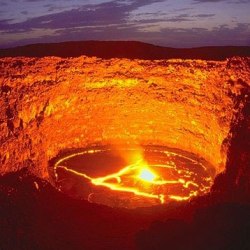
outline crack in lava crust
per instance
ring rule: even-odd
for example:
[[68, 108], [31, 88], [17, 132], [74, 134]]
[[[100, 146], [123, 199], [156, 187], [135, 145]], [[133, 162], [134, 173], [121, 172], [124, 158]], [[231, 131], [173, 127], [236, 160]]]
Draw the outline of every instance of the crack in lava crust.
[[84, 150], [61, 157], [54, 165], [54, 171], [56, 182], [56, 186], [62, 191], [72, 196], [92, 202], [106, 205], [114, 207], [122, 207], [131, 208], [157, 205], [166, 203], [172, 200], [181, 201], [188, 200], [193, 197], [207, 193], [211, 187], [212, 181], [212, 177], [208, 166], [192, 155], [192, 157], [163, 148], [148, 148], [123, 148], [118, 151], [110, 148], [94, 149]]

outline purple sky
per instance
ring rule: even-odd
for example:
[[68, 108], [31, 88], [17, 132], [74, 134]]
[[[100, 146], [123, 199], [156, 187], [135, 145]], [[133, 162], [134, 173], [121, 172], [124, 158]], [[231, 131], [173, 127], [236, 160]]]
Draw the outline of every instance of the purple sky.
[[56, 42], [76, 40], [136, 40], [165, 46], [176, 47], [191, 47], [217, 45], [250, 45], [250, 0], [150, 0], [71, 0], [0, 0], [0, 47], [2, 48], [33, 43], [50, 42]]

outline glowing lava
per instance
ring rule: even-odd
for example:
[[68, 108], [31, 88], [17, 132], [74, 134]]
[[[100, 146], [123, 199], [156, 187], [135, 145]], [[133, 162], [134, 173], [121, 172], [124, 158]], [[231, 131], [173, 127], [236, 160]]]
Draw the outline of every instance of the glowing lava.
[[[91, 202], [101, 203], [113, 206], [122, 206], [120, 201], [124, 201], [134, 204], [130, 206], [125, 204], [124, 206], [131, 207], [162, 204], [172, 200], [180, 201], [189, 199], [200, 194], [206, 193], [209, 189], [212, 181], [211, 177], [207, 174], [205, 166], [187, 157], [178, 155], [172, 152], [157, 150], [147, 150], [148, 157], [145, 161], [142, 155], [136, 162], [119, 169], [120, 170], [98, 177], [94, 177], [87, 173], [91, 167], [85, 166], [72, 168], [72, 159], [79, 157], [83, 164], [87, 164], [85, 157], [92, 155], [99, 158], [104, 157], [112, 159], [112, 152], [109, 150], [88, 150], [83, 152], [69, 155], [57, 161], [54, 167], [57, 179], [59, 182], [58, 173], [65, 172], [82, 178], [82, 184], [88, 187], [84, 189], [90, 190], [86, 198]], [[184, 158], [191, 166], [184, 166], [182, 162]], [[175, 162], [182, 163], [182, 166], [177, 166]], [[104, 168], [108, 167], [109, 163], [107, 163]], [[96, 166], [98, 169], [104, 166]], [[61, 182], [65, 179], [61, 177]], [[63, 183], [60, 188], [64, 188]], [[182, 161], [177, 159], [181, 157]], [[154, 154], [158, 154], [156, 158]], [[89, 182], [92, 186], [88, 186]]]
[[139, 178], [143, 180], [148, 182], [152, 182], [156, 177], [154, 173], [152, 173], [149, 169], [143, 168], [141, 171], [141, 172], [139, 176]]

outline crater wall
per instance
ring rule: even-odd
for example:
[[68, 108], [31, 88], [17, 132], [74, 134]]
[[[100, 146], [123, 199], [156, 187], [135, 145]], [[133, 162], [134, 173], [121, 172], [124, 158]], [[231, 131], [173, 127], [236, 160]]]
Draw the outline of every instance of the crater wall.
[[217, 173], [222, 172], [225, 168], [228, 146], [231, 138], [230, 129], [231, 124], [240, 106], [235, 106], [235, 100], [241, 93], [242, 88], [249, 87], [250, 71], [250, 58], [233, 58], [223, 61], [181, 60], [158, 60], [154, 61], [140, 60], [116, 59], [104, 60], [93, 57], [64, 58], [54, 57], [35, 58], [17, 57], [0, 59], [1, 94], [0, 103], [0, 174], [19, 170], [26, 166], [39, 177], [48, 178], [48, 162], [64, 149], [84, 147], [93, 145], [124, 144], [160, 145], [178, 148], [194, 153], [208, 161], [214, 166]]

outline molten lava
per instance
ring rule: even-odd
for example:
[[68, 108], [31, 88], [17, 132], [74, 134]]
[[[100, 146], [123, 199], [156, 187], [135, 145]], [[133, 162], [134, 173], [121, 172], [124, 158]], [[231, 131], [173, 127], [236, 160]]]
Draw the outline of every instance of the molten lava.
[[[142, 155], [138, 158], [139, 153], [135, 151], [136, 157], [131, 157], [138, 160], [137, 161], [124, 167], [119, 167], [118, 171], [111, 171], [111, 173], [95, 177], [87, 172], [94, 167], [87, 167], [86, 157], [92, 155], [98, 157], [108, 157], [100, 154], [105, 153], [112, 159], [110, 150], [89, 150], [78, 153], [71, 154], [60, 159], [54, 166], [56, 177], [59, 182], [64, 181], [65, 177], [58, 178], [58, 173], [62, 175], [62, 171], [73, 175], [81, 178], [86, 190], [90, 190], [88, 194], [85, 198], [89, 201], [114, 206], [118, 203], [113, 200], [118, 200], [129, 201], [133, 203], [132, 207], [162, 204], [172, 200], [180, 201], [189, 199], [200, 194], [206, 193], [210, 187], [212, 179], [208, 174], [204, 165], [182, 155], [178, 155], [172, 152], [157, 150], [147, 150], [149, 155], [147, 161]], [[80, 159], [85, 166], [78, 167], [74, 167], [73, 159]], [[183, 158], [189, 166], [184, 166]], [[103, 169], [108, 168], [103, 163]], [[59, 188], [64, 189], [63, 184]], [[88, 184], [92, 184], [90, 189]], [[97, 169], [102, 166], [96, 166]]]
[[152, 171], [148, 169], [144, 168], [141, 170], [140, 176], [139, 174], [139, 178], [143, 180], [148, 182], [152, 182], [156, 177], [154, 173], [152, 173]]

